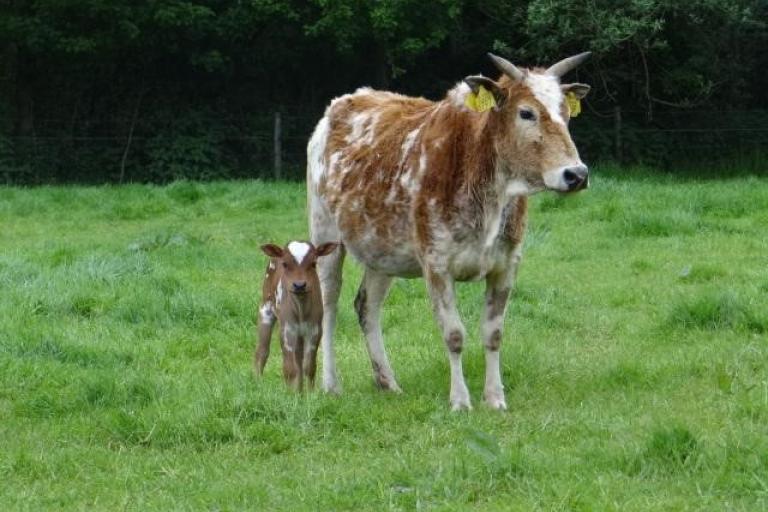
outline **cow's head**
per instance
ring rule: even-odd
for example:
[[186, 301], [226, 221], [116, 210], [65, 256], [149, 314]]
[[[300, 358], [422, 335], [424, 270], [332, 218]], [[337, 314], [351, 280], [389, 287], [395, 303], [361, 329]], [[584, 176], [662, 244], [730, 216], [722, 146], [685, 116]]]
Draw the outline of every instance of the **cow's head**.
[[281, 295], [285, 292], [289, 293], [294, 297], [300, 299], [309, 295], [319, 290], [319, 281], [316, 271], [316, 258], [332, 253], [339, 243], [333, 242], [324, 243], [316, 247], [311, 243], [300, 241], [291, 241], [283, 248], [273, 244], [266, 244], [261, 246], [262, 251], [278, 265], [281, 275], [278, 287], [278, 302], [282, 299]]
[[504, 74], [497, 82], [482, 76], [468, 76], [464, 81], [475, 94], [482, 86], [494, 95], [496, 106], [489, 114], [496, 133], [494, 143], [498, 163], [519, 192], [529, 193], [544, 189], [566, 192], [577, 191], [588, 187], [588, 168], [581, 160], [568, 130], [570, 112], [565, 96], [571, 93], [580, 101], [588, 92], [591, 86], [579, 83], [562, 84], [560, 78], [587, 59], [591, 53], [587, 52], [563, 60], [545, 69], [521, 69], [505, 59], [489, 54], [494, 64]]

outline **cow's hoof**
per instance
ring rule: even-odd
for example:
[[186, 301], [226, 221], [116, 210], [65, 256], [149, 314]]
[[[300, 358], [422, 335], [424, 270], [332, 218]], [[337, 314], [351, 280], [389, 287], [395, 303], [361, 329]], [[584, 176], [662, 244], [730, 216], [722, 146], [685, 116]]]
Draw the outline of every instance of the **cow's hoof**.
[[379, 374], [375, 376], [375, 381], [377, 386], [380, 390], [399, 394], [403, 392], [393, 377], [387, 377], [383, 375]]
[[504, 392], [502, 387], [496, 387], [492, 386], [486, 388], [483, 394], [484, 402], [488, 408], [495, 410], [506, 410], [507, 408]]
[[340, 383], [337, 380], [332, 382], [324, 382], [322, 387], [324, 392], [328, 394], [335, 395], [340, 395], [342, 391]]
[[496, 410], [502, 411], [507, 409], [506, 403], [503, 397], [495, 396], [491, 397], [485, 397], [484, 402], [487, 407], [491, 409]]
[[451, 397], [451, 410], [455, 412], [458, 411], [471, 411], [472, 409], [471, 400], [470, 402], [469, 396], [464, 396], [460, 397]]

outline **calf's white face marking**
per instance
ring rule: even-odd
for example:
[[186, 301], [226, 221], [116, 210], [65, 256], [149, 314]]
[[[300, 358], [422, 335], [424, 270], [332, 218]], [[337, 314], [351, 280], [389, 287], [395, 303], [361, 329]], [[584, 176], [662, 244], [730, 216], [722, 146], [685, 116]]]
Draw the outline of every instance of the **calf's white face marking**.
[[301, 265], [303, 260], [306, 256], [310, 249], [310, 247], [307, 243], [301, 242], [297, 242], [293, 241], [288, 244], [288, 249], [296, 261], [297, 264]]

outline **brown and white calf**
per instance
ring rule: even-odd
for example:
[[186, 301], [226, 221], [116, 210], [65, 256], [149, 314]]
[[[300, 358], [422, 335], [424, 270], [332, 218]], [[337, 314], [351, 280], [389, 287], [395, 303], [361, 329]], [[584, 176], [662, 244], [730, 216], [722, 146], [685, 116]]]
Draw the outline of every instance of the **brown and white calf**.
[[316, 268], [317, 258], [332, 253], [338, 244], [333, 242], [315, 246], [307, 242], [291, 241], [283, 248], [273, 244], [262, 245], [263, 252], [270, 257], [263, 284], [259, 323], [259, 339], [254, 358], [255, 370], [261, 375], [269, 355], [271, 337], [274, 324], [278, 320], [283, 360], [283, 373], [285, 381], [296, 390], [301, 390], [306, 376], [310, 389], [314, 387], [316, 356], [322, 332], [323, 309], [320, 286]]
[[[500, 370], [500, 349], [505, 308], [520, 260], [527, 215], [527, 196], [543, 189], [569, 193], [587, 187], [588, 174], [568, 131], [570, 109], [564, 97], [584, 98], [590, 86], [578, 83], [562, 84], [559, 78], [586, 59], [588, 52], [564, 60], [548, 68], [521, 69], [501, 57], [489, 56], [502, 74], [497, 81], [481, 76], [468, 76], [437, 102], [364, 88], [332, 101], [309, 141], [307, 174], [310, 229], [313, 243], [341, 239], [343, 248], [321, 262], [318, 269], [323, 288], [323, 383], [326, 390], [339, 392], [332, 342], [345, 249], [364, 265], [364, 274], [355, 304], [372, 363], [375, 381], [384, 389], [399, 391], [382, 342], [380, 308], [393, 277], [424, 277], [448, 353], [451, 373], [450, 399], [453, 409], [472, 408], [463, 374], [461, 354], [466, 332], [458, 313], [454, 289], [455, 281], [486, 280], [485, 309], [481, 329], [486, 361], [484, 399], [491, 408], [506, 409]], [[467, 106], [467, 95], [491, 92], [496, 106], [484, 112]]]

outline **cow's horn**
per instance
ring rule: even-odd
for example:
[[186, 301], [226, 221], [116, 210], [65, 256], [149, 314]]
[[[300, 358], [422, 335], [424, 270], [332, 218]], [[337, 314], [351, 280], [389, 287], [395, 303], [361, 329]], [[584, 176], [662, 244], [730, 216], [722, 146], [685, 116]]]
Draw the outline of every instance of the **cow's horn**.
[[586, 52], [573, 56], [569, 57], [558, 62], [547, 69], [547, 73], [554, 76], [561, 77], [573, 69], [574, 69], [583, 63], [591, 54], [591, 52]]
[[524, 76], [522, 71], [509, 61], [503, 58], [490, 53], [488, 55], [496, 67], [503, 73], [507, 75], [511, 78], [518, 81], [522, 81]]

